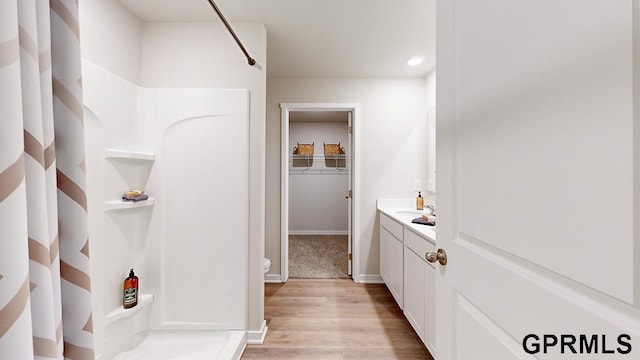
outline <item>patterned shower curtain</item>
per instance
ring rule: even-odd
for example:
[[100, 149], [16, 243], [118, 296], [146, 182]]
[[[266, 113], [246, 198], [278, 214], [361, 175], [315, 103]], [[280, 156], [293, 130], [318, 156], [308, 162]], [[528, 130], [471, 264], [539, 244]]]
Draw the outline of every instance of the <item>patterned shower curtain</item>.
[[14, 360], [37, 359], [94, 359], [89, 264], [89, 253], [85, 185], [85, 166], [80, 51], [77, 0], [0, 0], [0, 359]]

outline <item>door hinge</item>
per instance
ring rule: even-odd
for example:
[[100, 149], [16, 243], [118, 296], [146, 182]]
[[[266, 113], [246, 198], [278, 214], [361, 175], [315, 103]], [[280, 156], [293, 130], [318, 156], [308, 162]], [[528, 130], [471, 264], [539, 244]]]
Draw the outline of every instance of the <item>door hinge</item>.
[[353, 129], [352, 126], [349, 126], [348, 129], [348, 133], [351, 134], [352, 134]]
[[349, 190], [348, 193], [348, 197], [351, 198], [352, 198], [352, 190]]
[[352, 259], [352, 253], [349, 253], [348, 256], [348, 260], [351, 261]]

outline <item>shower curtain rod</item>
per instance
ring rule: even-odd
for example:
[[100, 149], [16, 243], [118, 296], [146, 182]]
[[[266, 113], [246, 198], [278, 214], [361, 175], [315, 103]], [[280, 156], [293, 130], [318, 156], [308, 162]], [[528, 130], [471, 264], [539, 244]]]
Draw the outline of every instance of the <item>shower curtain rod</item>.
[[250, 56], [241, 42], [220, 10], [213, 0], [208, 0], [209, 4], [211, 5], [218, 15], [240, 48], [246, 57], [249, 65], [252, 66], [256, 64], [256, 61]]

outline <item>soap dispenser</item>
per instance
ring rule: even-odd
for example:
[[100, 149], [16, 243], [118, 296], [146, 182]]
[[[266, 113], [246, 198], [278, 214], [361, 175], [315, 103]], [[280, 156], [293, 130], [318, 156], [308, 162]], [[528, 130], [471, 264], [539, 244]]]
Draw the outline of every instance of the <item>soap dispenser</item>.
[[416, 206], [417, 210], [423, 210], [424, 208], [424, 199], [421, 195], [421, 194], [420, 190], [418, 196], [416, 199]]
[[123, 307], [126, 309], [131, 308], [137, 305], [138, 301], [138, 277], [134, 274], [134, 270], [131, 269], [128, 277], [124, 280], [123, 287]]

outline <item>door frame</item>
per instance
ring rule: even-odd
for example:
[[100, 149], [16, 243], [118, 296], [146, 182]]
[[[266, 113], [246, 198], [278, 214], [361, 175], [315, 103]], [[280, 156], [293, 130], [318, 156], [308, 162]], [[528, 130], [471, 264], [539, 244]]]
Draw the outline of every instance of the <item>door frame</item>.
[[288, 269], [289, 261], [288, 257], [289, 219], [289, 151], [290, 147], [289, 140], [289, 111], [331, 111], [350, 112], [354, 115], [352, 117], [351, 184], [352, 195], [351, 200], [351, 222], [352, 260], [352, 278], [354, 282], [360, 282], [360, 270], [359, 266], [360, 252], [360, 240], [358, 236], [360, 230], [359, 211], [360, 205], [358, 201], [360, 192], [360, 150], [359, 146], [360, 108], [360, 103], [281, 103], [281, 202], [281, 267], [280, 278], [281, 282], [288, 282]]

